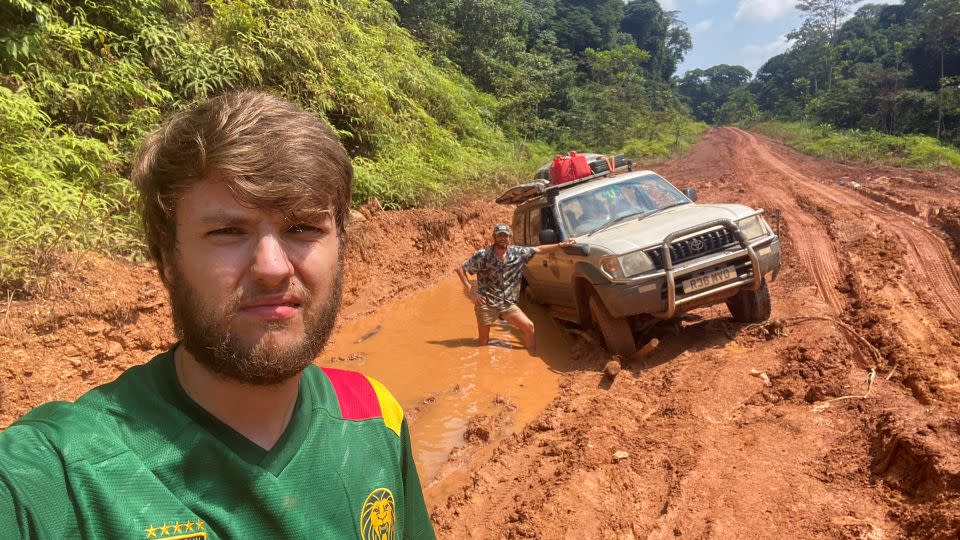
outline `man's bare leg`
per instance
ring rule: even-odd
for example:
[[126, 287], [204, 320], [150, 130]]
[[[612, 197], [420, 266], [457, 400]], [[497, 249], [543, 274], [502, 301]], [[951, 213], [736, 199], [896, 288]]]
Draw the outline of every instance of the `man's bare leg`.
[[478, 322], [479, 344], [480, 346], [484, 346], [488, 345], [491, 325], [485, 325]]
[[528, 351], [532, 355], [536, 355], [536, 347], [535, 328], [534, 323], [519, 309], [510, 313], [503, 313], [502, 318], [511, 324], [522, 332], [525, 345]]

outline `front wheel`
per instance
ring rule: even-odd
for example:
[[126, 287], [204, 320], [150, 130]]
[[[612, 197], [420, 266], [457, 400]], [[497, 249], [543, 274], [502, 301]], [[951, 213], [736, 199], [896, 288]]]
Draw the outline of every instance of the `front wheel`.
[[761, 279], [761, 287], [755, 291], [751, 291], [747, 289], [742, 289], [735, 295], [729, 298], [726, 303], [734, 321], [742, 323], [756, 323], [764, 321], [770, 317], [772, 308], [769, 290], [765, 280]]
[[626, 318], [612, 316], [597, 295], [593, 293], [589, 300], [589, 307], [592, 319], [602, 334], [607, 350], [624, 358], [631, 356], [637, 351], [636, 344], [629, 322]]
[[532, 304], [541, 305], [542, 303], [537, 296], [534, 290], [530, 286], [525, 278], [521, 278], [520, 288], [520, 292], [519, 297], [527, 301]]

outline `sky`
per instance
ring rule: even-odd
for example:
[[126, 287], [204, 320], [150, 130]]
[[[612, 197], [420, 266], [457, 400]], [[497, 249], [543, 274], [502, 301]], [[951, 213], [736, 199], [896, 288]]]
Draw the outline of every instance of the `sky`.
[[[686, 71], [698, 68], [703, 69], [719, 64], [742, 65], [753, 74], [770, 58], [785, 51], [789, 45], [785, 35], [800, 26], [804, 15], [794, 7], [796, 0], [658, 0], [665, 11], [678, 11], [678, 18], [685, 22], [692, 36], [693, 46], [678, 68], [676, 74], [681, 77]], [[900, 3], [896, 0], [874, 0], [870, 3]]]

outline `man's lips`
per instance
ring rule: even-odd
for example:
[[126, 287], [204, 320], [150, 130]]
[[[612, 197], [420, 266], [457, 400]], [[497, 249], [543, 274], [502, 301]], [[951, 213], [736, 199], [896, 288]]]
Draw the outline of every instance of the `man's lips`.
[[239, 307], [240, 312], [266, 319], [275, 320], [280, 320], [287, 319], [295, 315], [301, 306], [300, 299], [288, 297], [271, 297], [269, 298], [261, 298], [241, 303]]

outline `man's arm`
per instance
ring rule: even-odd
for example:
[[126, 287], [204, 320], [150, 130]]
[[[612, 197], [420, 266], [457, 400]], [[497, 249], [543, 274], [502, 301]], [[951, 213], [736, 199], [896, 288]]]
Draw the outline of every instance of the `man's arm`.
[[562, 242], [554, 244], [548, 244], [535, 247], [536, 252], [540, 254], [549, 254], [557, 251], [563, 248], [569, 247], [576, 243], [576, 239], [569, 239]]
[[479, 305], [483, 304], [483, 300], [467, 276], [467, 268], [474, 268], [476, 255], [474, 257], [464, 263], [464, 265], [457, 267], [456, 271], [464, 287], [464, 293], [474, 304]]

